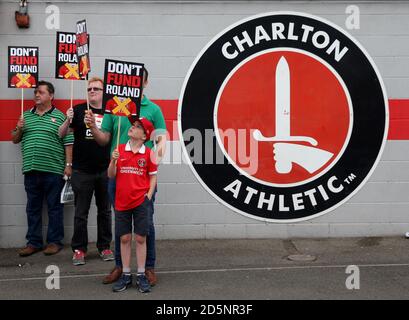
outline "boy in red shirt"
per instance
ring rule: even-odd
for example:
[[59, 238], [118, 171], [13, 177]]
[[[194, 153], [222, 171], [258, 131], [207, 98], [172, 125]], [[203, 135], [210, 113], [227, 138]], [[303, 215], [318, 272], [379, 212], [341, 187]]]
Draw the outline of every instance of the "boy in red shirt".
[[146, 236], [149, 230], [149, 217], [150, 203], [156, 184], [157, 163], [153, 157], [154, 153], [147, 147], [144, 144], [153, 130], [153, 126], [151, 122], [144, 118], [136, 119], [128, 132], [130, 140], [125, 144], [119, 145], [118, 149], [114, 150], [112, 154], [112, 158], [108, 170], [108, 174], [109, 178], [116, 178], [115, 213], [115, 227], [121, 240], [121, 257], [123, 264], [123, 272], [119, 280], [113, 285], [113, 292], [120, 292], [132, 285], [132, 278], [130, 265], [131, 259], [132, 227], [132, 219], [133, 221], [136, 245], [137, 269], [136, 283], [140, 292], [149, 292], [151, 288], [145, 274], [146, 246]]

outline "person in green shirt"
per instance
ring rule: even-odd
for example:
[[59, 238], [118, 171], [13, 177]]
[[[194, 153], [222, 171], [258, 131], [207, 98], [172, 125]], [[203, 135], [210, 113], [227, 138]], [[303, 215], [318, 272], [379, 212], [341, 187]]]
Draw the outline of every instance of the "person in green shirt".
[[24, 176], [24, 184], [27, 195], [27, 203], [26, 210], [27, 214], [28, 230], [26, 235], [27, 245], [19, 251], [19, 256], [27, 256], [43, 250], [42, 223], [42, 207], [44, 196], [47, 201], [49, 224], [48, 222], [47, 245], [44, 251], [45, 256], [58, 253], [63, 247], [62, 241], [64, 237], [63, 206], [60, 201], [60, 195], [64, 185], [63, 175], [72, 176], [72, 153], [73, 135], [71, 134], [63, 138], [59, 138], [58, 129], [65, 120], [65, 115], [52, 105], [55, 90], [51, 83], [44, 81], [40, 81], [34, 91], [35, 99], [35, 106], [30, 110], [25, 112], [19, 120], [15, 129], [12, 133], [12, 142], [16, 144], [21, 142], [22, 155], [23, 161], [22, 169]]
[[[117, 148], [118, 138], [118, 132], [120, 133], [119, 140], [119, 144], [126, 144], [129, 139], [128, 132], [131, 126], [131, 122], [125, 117], [121, 117], [110, 114], [105, 114], [102, 123], [100, 131], [95, 124], [95, 118], [92, 111], [88, 111], [84, 119], [85, 123], [89, 126], [96, 142], [101, 145], [106, 145], [111, 142], [111, 154]], [[155, 151], [158, 165], [163, 157], [165, 152], [166, 138], [167, 133], [165, 121], [160, 107], [151, 101], [143, 94], [140, 109], [140, 117], [145, 118], [151, 122], [155, 129], [151, 136], [151, 139], [144, 144]], [[155, 199], [156, 189], [151, 200], [151, 211], [149, 232], [147, 236], [147, 255], [145, 267], [145, 273], [151, 286], [155, 286], [157, 279], [154, 271], [156, 258], [155, 239], [155, 231], [153, 219], [154, 210], [153, 206]], [[122, 274], [122, 265], [120, 247], [120, 239], [115, 233], [115, 268], [103, 280], [104, 285], [116, 282]], [[113, 204], [115, 196], [115, 179], [110, 179], [108, 186], [109, 195]], [[143, 89], [148, 85], [148, 71], [144, 67], [143, 79]], [[117, 129], [120, 121], [120, 130]]]

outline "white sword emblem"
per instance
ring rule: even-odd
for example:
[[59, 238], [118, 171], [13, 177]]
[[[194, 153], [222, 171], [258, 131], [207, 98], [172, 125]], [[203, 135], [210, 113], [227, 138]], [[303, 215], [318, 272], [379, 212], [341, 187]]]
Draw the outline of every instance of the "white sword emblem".
[[[275, 124], [276, 132], [274, 137], [266, 137], [257, 129], [253, 131], [253, 138], [258, 141], [279, 142], [306, 142], [316, 147], [318, 143], [314, 138], [305, 136], [291, 136], [291, 121], [290, 117], [291, 113], [290, 98], [290, 72], [288, 63], [284, 56], [282, 56], [277, 65], [275, 75], [275, 91], [276, 95], [275, 106]], [[276, 164], [276, 170], [280, 173], [287, 173], [291, 171], [292, 165], [292, 160], [293, 156], [298, 159], [293, 161], [298, 163], [304, 167], [310, 172], [315, 171], [317, 166], [321, 167], [326, 162], [331, 158], [333, 154], [326, 151], [302, 145], [294, 145], [290, 146], [284, 146], [285, 149], [290, 150], [290, 154], [282, 159], [277, 159]], [[310, 154], [314, 153], [313, 160], [314, 163], [308, 163], [308, 159], [299, 159], [305, 153], [302, 149], [310, 151]], [[282, 149], [284, 144], [275, 144]]]
[[314, 138], [303, 136], [291, 136], [290, 131], [290, 73], [288, 64], [285, 58], [281, 56], [276, 68], [276, 83], [275, 87], [276, 97], [276, 135], [273, 137], [265, 137], [257, 128], [253, 133], [254, 139], [258, 141], [282, 141], [307, 142], [314, 146], [318, 145], [318, 143]]
[[276, 92], [275, 90], [276, 96], [275, 104], [276, 108], [276, 138], [285, 140], [285, 138], [290, 137], [290, 76], [288, 63], [284, 57], [281, 57], [277, 65], [276, 70]]

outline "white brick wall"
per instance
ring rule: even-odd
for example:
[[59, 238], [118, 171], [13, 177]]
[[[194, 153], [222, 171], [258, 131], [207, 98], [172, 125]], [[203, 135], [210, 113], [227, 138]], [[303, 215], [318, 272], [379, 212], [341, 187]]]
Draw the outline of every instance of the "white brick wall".
[[[69, 87], [66, 82], [54, 79], [55, 30], [45, 29], [46, 5], [55, 4], [61, 9], [61, 31], [73, 31], [76, 20], [86, 18], [91, 38], [91, 62], [94, 75], [102, 75], [105, 57], [145, 62], [150, 71], [150, 84], [146, 94], [152, 99], [178, 99], [183, 79], [196, 55], [210, 39], [232, 23], [251, 15], [269, 11], [287, 10], [305, 12], [323, 17], [345, 28], [345, 8], [351, 2], [299, 1], [232, 1], [183, 3], [182, 1], [100, 4], [91, 3], [87, 1], [71, 3], [62, 1], [45, 3], [30, 1], [29, 8], [31, 27], [27, 30], [17, 30], [14, 21], [14, 12], [17, 8], [17, 1], [0, 1], [0, 82], [5, 84], [7, 73], [5, 61], [8, 45], [33, 45], [40, 47], [40, 78], [49, 79], [56, 84], [57, 98], [69, 98]], [[186, 164], [169, 164], [171, 157], [161, 166], [155, 218], [158, 239], [211, 238], [268, 238], [358, 236], [367, 235], [400, 235], [409, 228], [409, 191], [409, 141], [388, 141], [381, 161], [368, 183], [347, 203], [332, 212], [310, 221], [294, 224], [268, 224], [245, 217], [226, 208], [209, 195], [196, 180]], [[362, 43], [377, 64], [386, 85], [389, 98], [408, 98], [409, 86], [409, 1], [358, 2], [361, 14], [361, 29], [348, 31]], [[0, 142], [0, 247], [11, 247], [23, 245], [26, 230], [25, 195], [22, 178], [20, 148], [9, 142]], [[65, 211], [66, 241], [68, 244], [72, 234], [73, 206], [68, 206]], [[0, 89], [0, 99], [19, 99], [19, 91], [6, 88], [3, 84]], [[93, 205], [90, 217], [90, 238], [95, 241], [96, 210]], [[84, 98], [84, 90], [81, 83], [75, 83], [75, 98]], [[179, 159], [178, 152], [176, 147], [173, 157]]]

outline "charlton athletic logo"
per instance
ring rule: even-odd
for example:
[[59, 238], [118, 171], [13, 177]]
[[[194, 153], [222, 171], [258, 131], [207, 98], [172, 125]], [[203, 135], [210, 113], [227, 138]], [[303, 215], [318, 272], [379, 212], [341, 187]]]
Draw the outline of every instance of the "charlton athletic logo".
[[290, 12], [277, 12], [255, 16], [234, 24], [215, 37], [202, 51], [194, 62], [185, 80], [179, 103], [179, 129], [185, 155], [194, 173], [202, 185], [218, 200], [241, 214], [261, 220], [277, 222], [291, 222], [309, 219], [329, 212], [352, 197], [366, 182], [378, 163], [386, 140], [388, 123], [388, 110], [387, 97], [381, 77], [371, 58], [359, 43], [339, 27], [323, 19], [305, 14]]
[[146, 166], [146, 160], [142, 158], [140, 160], [139, 158], [137, 162], [139, 166], [140, 167], [142, 168]]

